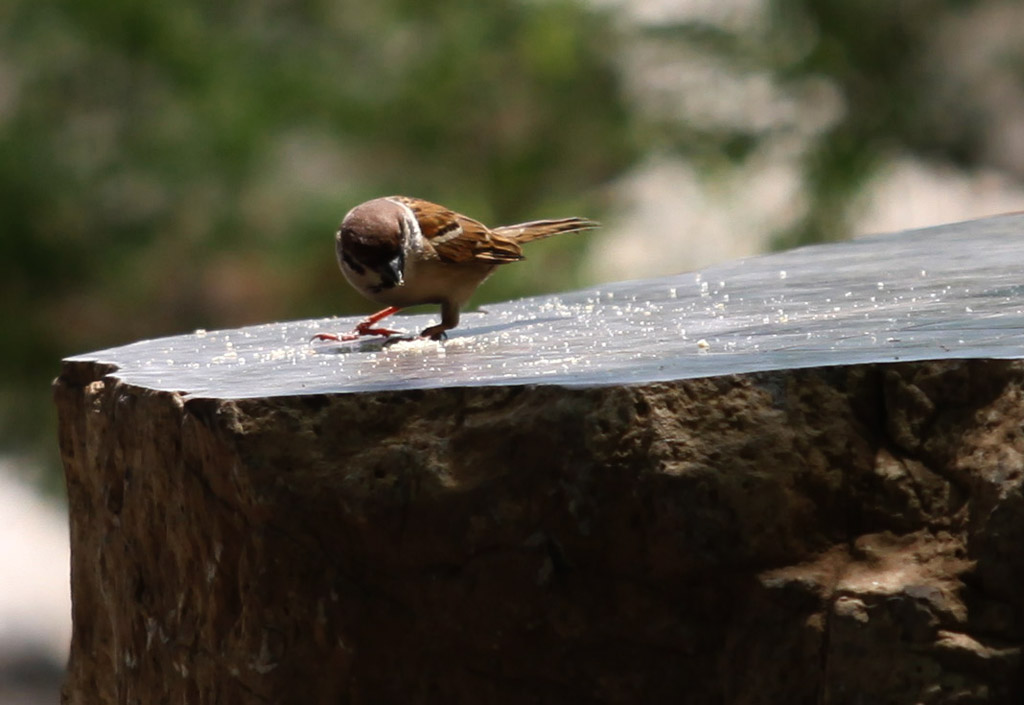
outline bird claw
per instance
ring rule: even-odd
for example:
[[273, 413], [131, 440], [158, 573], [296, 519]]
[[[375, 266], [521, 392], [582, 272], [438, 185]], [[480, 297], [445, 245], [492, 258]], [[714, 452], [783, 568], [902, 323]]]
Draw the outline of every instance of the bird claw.
[[360, 336], [352, 334], [346, 334], [342, 335], [327, 333], [321, 333], [312, 336], [309, 342], [318, 341], [324, 341], [345, 342], [357, 339]]
[[396, 335], [403, 335], [403, 331], [398, 331], [386, 328], [374, 328], [369, 324], [364, 322], [358, 325], [355, 330], [353, 339], [363, 336], [370, 335], [377, 335], [389, 337]]
[[356, 326], [352, 333], [343, 334], [321, 333], [315, 335], [311, 337], [310, 342], [319, 341], [350, 342], [369, 336], [381, 336], [388, 337], [404, 335], [403, 331], [397, 331], [386, 328], [376, 328], [372, 327], [372, 322], [368, 321], [364, 321]]
[[428, 338], [435, 341], [442, 341], [447, 339], [448, 337], [446, 329], [440, 326], [431, 326], [421, 332], [420, 337], [424, 338]]

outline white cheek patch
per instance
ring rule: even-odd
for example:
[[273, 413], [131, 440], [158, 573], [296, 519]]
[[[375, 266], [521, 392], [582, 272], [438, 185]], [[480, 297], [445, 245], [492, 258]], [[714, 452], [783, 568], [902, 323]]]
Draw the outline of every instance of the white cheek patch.
[[399, 206], [403, 212], [403, 223], [405, 227], [403, 229], [403, 248], [406, 253], [412, 252], [423, 253], [433, 257], [433, 243], [437, 243], [436, 239], [432, 243], [423, 236], [421, 227], [412, 209], [406, 204], [396, 200], [391, 202]]

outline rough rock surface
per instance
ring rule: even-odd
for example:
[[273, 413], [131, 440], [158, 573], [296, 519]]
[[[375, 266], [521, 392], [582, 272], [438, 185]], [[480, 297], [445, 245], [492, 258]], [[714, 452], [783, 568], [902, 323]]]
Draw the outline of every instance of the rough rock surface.
[[75, 705], [116, 703], [1011, 703], [1024, 699], [1021, 653], [1024, 638], [1024, 362], [965, 360], [768, 372], [631, 386], [576, 389], [543, 386], [452, 388], [238, 400], [202, 399], [125, 384], [94, 363], [67, 361], [55, 389], [72, 519], [74, 635], [64, 701]]

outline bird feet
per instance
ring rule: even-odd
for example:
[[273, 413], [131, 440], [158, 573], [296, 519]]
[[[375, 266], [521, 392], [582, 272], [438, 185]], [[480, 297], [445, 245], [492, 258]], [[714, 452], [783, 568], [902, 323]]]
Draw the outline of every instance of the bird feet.
[[448, 337], [446, 332], [447, 328], [440, 324], [432, 326], [425, 329], [421, 332], [420, 337], [437, 341], [444, 340]]
[[384, 318], [400, 310], [396, 307], [389, 307], [370, 316], [359, 323], [351, 333], [345, 334], [320, 333], [312, 336], [311, 340], [346, 342], [360, 339], [365, 336], [376, 335], [389, 337], [405, 333], [382, 327], [374, 327], [375, 324]]
[[[416, 340], [415, 336], [407, 336], [404, 332], [382, 327], [373, 327], [376, 323], [384, 317], [383, 311], [360, 322], [350, 334], [319, 333], [311, 337], [311, 341], [326, 341], [345, 342], [357, 340], [363, 337], [375, 335], [388, 337], [397, 336], [404, 336], [395, 340]], [[447, 327], [442, 324], [438, 324], [427, 328], [420, 333], [419, 337], [439, 341], [447, 339]]]
[[343, 334], [320, 333], [311, 337], [311, 341], [331, 341], [344, 342], [353, 341], [368, 336], [383, 336], [388, 337], [398, 335], [403, 335], [403, 331], [397, 331], [385, 328], [369, 328], [361, 329], [357, 328], [353, 333]]

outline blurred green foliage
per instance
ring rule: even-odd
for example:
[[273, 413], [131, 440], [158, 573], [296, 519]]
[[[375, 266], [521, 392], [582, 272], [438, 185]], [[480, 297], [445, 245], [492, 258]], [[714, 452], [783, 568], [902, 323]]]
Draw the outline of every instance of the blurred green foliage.
[[[859, 194], [892, 155], [907, 154], [969, 169], [992, 162], [1024, 179], [1024, 164], [1012, 164], [996, 137], [1007, 129], [1003, 95], [1024, 106], [1024, 53], [1011, 37], [993, 49], [980, 30], [1018, 16], [1011, 0], [763, 0], [754, 25], [701, 19], [619, 22], [617, 14], [579, 0], [377, 0], [264, 0], [160, 3], [143, 0], [9, 0], [0, 7], [0, 298], [5, 330], [1, 337], [0, 440], [4, 448], [52, 448], [55, 432], [46, 390], [61, 357], [148, 337], [276, 320], [353, 313], [373, 309], [346, 285], [334, 263], [332, 234], [344, 212], [362, 200], [394, 192], [425, 197], [494, 224], [561, 215], [601, 217], [608, 204], [606, 184], [653, 151], [680, 154], [712, 178], [791, 138], [799, 155], [803, 189], [792, 226], [775, 234], [774, 247], [847, 236]], [[554, 239], [530, 252], [531, 266], [509, 267], [484, 285], [476, 303], [579, 284], [577, 265], [587, 237]], [[672, 85], [663, 69], [688, 62], [729, 68], [722, 82], [697, 84], [712, 96], [664, 95], [644, 106], [644, 86]], [[779, 116], [762, 118], [766, 106], [726, 85], [735, 77], [766, 78]], [[815, 110], [819, 95], [835, 96], [836, 113], [810, 129], [799, 118]], [[733, 113], [718, 122], [688, 114], [685, 105], [710, 97], [711, 115]], [[701, 237], [674, 222], [667, 229]]]
[[981, 124], [974, 114], [979, 109], [968, 100], [950, 101], [943, 87], [950, 80], [939, 69], [936, 44], [964, 9], [997, 4], [980, 0], [908, 0], [903, 2], [827, 0], [772, 0], [776, 19], [772, 26], [775, 44], [802, 47], [800, 55], [774, 52], [783, 59], [771, 68], [783, 78], [813, 75], [826, 77], [838, 90], [845, 108], [843, 117], [816, 141], [805, 157], [805, 181], [810, 209], [792, 229], [778, 236], [775, 245], [781, 248], [847, 236], [854, 195], [865, 186], [888, 155], [901, 151], [970, 167], [978, 164]]
[[[599, 186], [634, 160], [637, 149], [612, 62], [615, 36], [605, 16], [572, 2], [364, 0], [155, 3], [142, 0], [17, 0], [0, 10], [0, 222], [0, 302], [6, 323], [0, 349], [4, 363], [2, 441], [52, 444], [54, 435], [46, 388], [63, 356], [149, 337], [272, 320], [348, 313], [372, 309], [343, 282], [333, 258], [333, 232], [344, 212], [362, 200], [395, 192], [432, 199], [495, 224], [538, 217], [600, 212]], [[537, 267], [493, 279], [482, 298], [505, 298], [537, 289], [540, 280], [570, 285], [580, 238], [550, 248]]]
[[[674, 46], [729, 67], [735, 76], [767, 76], [777, 95], [792, 99], [798, 109], [810, 113], [818, 108], [812, 87], [826, 86], [838, 104], [838, 115], [819, 134], [800, 136], [802, 198], [807, 202], [796, 222], [774, 235], [771, 245], [778, 249], [846, 237], [862, 203], [856, 198], [892, 158], [907, 157], [966, 171], [991, 166], [1018, 180], [1024, 180], [1024, 161], [1007, 157], [1005, 131], [1017, 133], [1009, 141], [1019, 142], [1019, 122], [1008, 128], [1024, 101], [1024, 17], [1013, 0], [762, 0], [761, 20], [754, 27], [688, 20], [659, 23], [647, 32], [651, 41]], [[779, 122], [750, 120], [748, 124], [698, 124], [671, 116], [658, 126], [662, 141], [710, 171], [743, 162], [768, 142], [784, 140], [802, 129], [798, 118]], [[757, 111], [757, 105], [747, 104], [736, 111]]]

